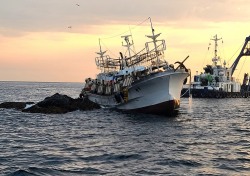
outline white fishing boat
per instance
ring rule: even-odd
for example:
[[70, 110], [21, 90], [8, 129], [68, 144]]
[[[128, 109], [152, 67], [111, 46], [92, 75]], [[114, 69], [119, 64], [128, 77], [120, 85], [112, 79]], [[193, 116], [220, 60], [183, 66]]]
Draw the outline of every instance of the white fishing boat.
[[158, 40], [159, 34], [155, 34], [155, 33], [151, 22], [152, 36], [146, 36], [152, 40], [145, 43], [145, 48], [136, 54], [132, 48], [134, 44], [131, 39], [131, 35], [122, 36], [125, 42], [123, 45], [128, 51], [124, 54], [120, 52], [120, 58], [114, 59], [106, 55], [106, 51], [103, 52], [100, 44], [100, 51], [96, 54], [100, 55], [95, 60], [97, 66], [101, 71], [95, 79], [87, 78], [85, 81], [85, 86], [80, 95], [85, 95], [90, 100], [104, 107], [115, 108], [119, 110], [130, 111], [134, 111], [143, 113], [158, 114], [170, 114], [176, 109], [180, 107], [180, 95], [184, 81], [189, 74], [189, 71], [183, 64], [186, 59], [174, 68], [174, 64], [169, 64], [164, 58], [164, 52], [166, 48], [165, 40]]
[[221, 64], [222, 60], [218, 55], [218, 41], [222, 39], [217, 37], [217, 35], [210, 39], [214, 41], [214, 56], [212, 59], [212, 64], [204, 66], [204, 72], [200, 74], [197, 73], [194, 77], [193, 81], [189, 84], [184, 85], [182, 92], [183, 97], [188, 97], [192, 94], [192, 98], [222, 98], [249, 97], [249, 90], [247, 90], [248, 86], [246, 84], [247, 80], [249, 79], [247, 74], [244, 75], [244, 80], [242, 85], [233, 75], [240, 60], [244, 56], [250, 56], [250, 36], [246, 38], [240, 53], [231, 66], [232, 67], [226, 67], [226, 62], [224, 59], [223, 65]]

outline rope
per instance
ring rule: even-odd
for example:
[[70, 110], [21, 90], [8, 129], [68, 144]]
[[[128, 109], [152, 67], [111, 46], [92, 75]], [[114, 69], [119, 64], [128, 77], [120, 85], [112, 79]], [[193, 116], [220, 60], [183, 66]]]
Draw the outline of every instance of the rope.
[[[186, 92], [181, 95], [181, 98], [190, 90], [188, 89], [187, 88]], [[190, 94], [189, 93], [189, 95], [190, 95]]]
[[151, 17], [148, 17], [148, 18], [137, 24], [133, 27], [126, 31], [119, 34], [116, 34], [116, 35], [104, 38], [100, 38], [101, 43], [104, 45], [105, 49], [111, 53], [112, 55], [112, 56], [116, 57], [120, 57], [118, 56], [111, 51], [103, 41], [104, 40], [114, 38], [119, 36], [119, 37], [128, 32], [130, 32], [130, 33], [132, 37], [132, 33], [131, 30], [136, 28], [144, 23], [146, 22], [144, 21], [146, 21]]
[[189, 97], [193, 98], [192, 97], [191, 88], [191, 70], [189, 69], [190, 74], [189, 77], [190, 75], [189, 82]]
[[104, 42], [100, 40], [101, 42], [104, 46], [106, 50], [110, 52], [113, 56], [117, 58], [118, 56], [111, 51], [105, 44]]
[[228, 61], [228, 63], [229, 63], [231, 59], [235, 56], [236, 53], [238, 53], [239, 49], [242, 48], [243, 44], [241, 45], [240, 46], [234, 54]]
[[103, 40], [109, 39], [117, 37], [119, 37], [124, 34], [130, 32], [131, 32], [131, 30], [136, 28], [144, 23], [145, 23], [145, 20], [146, 22], [149, 18], [148, 16], [148, 18], [139, 23], [135, 25], [133, 25], [135, 26], [126, 31], [115, 35], [113, 36], [108, 37], [104, 38], [100, 38]]
[[242, 65], [239, 73], [237, 77], [238, 80], [240, 73], [241, 75], [241, 72], [246, 60], [246, 56]]
[[[221, 49], [222, 47], [222, 51], [223, 57], [224, 55], [226, 59], [227, 57], [225, 53], [224, 46], [224, 41], [222, 39], [222, 45]], [[225, 60], [225, 59], [224, 58], [224, 60]], [[222, 63], [221, 64], [222, 66]]]
[[210, 48], [210, 44], [209, 43], [208, 49], [203, 60], [203, 62], [201, 66], [202, 68], [204, 66], [204, 62], [207, 60], [207, 56]]
[[191, 71], [189, 68], [190, 73], [189, 78], [189, 87], [186, 91], [186, 92], [181, 95], [180, 98], [182, 98], [189, 90], [189, 97], [193, 98], [192, 97], [192, 95], [190, 90], [191, 88]]

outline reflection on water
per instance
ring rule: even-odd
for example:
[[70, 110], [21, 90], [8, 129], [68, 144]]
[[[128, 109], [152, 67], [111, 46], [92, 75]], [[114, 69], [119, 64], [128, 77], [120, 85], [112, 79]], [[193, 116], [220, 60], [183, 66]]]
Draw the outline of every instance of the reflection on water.
[[[5, 175], [75, 175], [175, 175], [249, 175], [250, 171], [249, 163], [250, 159], [250, 120], [249, 99], [202, 99], [182, 98], [181, 105], [175, 117], [170, 117], [119, 112], [108, 109], [102, 109], [91, 111], [77, 111], [65, 114], [47, 114], [49, 115], [24, 113], [11, 109], [0, 109], [0, 174]], [[76, 94], [81, 90], [81, 84], [57, 83], [0, 83], [0, 101], [13, 100], [29, 101], [40, 100], [55, 93]]]
[[189, 106], [188, 111], [190, 113], [192, 113], [192, 94], [190, 94], [190, 97], [188, 99], [188, 108]]

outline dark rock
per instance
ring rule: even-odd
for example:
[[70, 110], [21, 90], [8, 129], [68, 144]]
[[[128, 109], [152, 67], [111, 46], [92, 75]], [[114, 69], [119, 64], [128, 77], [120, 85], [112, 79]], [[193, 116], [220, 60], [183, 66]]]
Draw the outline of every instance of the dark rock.
[[47, 97], [42, 101], [36, 104], [40, 107], [49, 107], [53, 106], [60, 107], [66, 107], [70, 105], [74, 100], [74, 99], [66, 95], [62, 95], [57, 93], [51, 96], [52, 97]]
[[98, 104], [91, 101], [87, 98], [82, 99], [80, 98], [76, 99], [74, 99], [74, 103], [76, 107], [77, 106], [79, 109], [80, 110], [88, 110], [99, 109], [101, 108], [99, 104], [98, 106]]
[[25, 109], [22, 110], [22, 112], [36, 113], [51, 114], [60, 114], [70, 112], [68, 109], [63, 109], [65, 108], [55, 106], [45, 107], [41, 107], [36, 104], [36, 105], [33, 106], [29, 108]]
[[34, 104], [33, 102], [5, 102], [0, 104], [0, 108], [13, 109], [21, 110], [25, 108], [27, 106], [25, 105]]
[[29, 108], [21, 110], [24, 112], [37, 113], [54, 114], [58, 114], [65, 113], [77, 110], [89, 110], [98, 109], [101, 107], [97, 104], [92, 102], [86, 98], [82, 99], [79, 98], [75, 99], [72, 98], [66, 95], [62, 95], [57, 93], [53, 95], [53, 96], [45, 98], [44, 100], [40, 102]]
[[[98, 109], [101, 107], [97, 104], [92, 102], [86, 98], [82, 99], [80, 98], [74, 99], [66, 95], [62, 95], [57, 93], [49, 97], [45, 98], [44, 100], [35, 104], [32, 102], [5, 102], [0, 104], [0, 108], [6, 108], [10, 109], [11, 108], [19, 110], [21, 110], [24, 112], [36, 113], [53, 114], [58, 114], [65, 113], [77, 110], [89, 110]], [[27, 105], [31, 105], [34, 104], [33, 106], [26, 108]]]

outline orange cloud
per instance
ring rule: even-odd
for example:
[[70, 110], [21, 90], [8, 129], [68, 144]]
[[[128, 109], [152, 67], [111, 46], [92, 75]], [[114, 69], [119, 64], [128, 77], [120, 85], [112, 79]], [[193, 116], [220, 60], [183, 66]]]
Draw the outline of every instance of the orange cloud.
[[[40, 16], [41, 11], [45, 10], [46, 2], [43, 2], [38, 14], [20, 22], [25, 22], [26, 26], [15, 21], [19, 19], [13, 16], [6, 18], [11, 20], [4, 20], [2, 15], [4, 11], [0, 11], [0, 21], [3, 25], [0, 29], [0, 46], [1, 50], [0, 55], [0, 80], [55, 81], [72, 81], [81, 82], [87, 77], [94, 77], [98, 72], [94, 60], [96, 56], [95, 52], [99, 50], [98, 38], [101, 38], [102, 48], [112, 57], [119, 57], [119, 52], [125, 52], [122, 43], [121, 35], [130, 34], [130, 28], [132, 33], [135, 44], [135, 48], [138, 52], [148, 40], [145, 36], [151, 33], [150, 25], [148, 19], [143, 23], [139, 23], [148, 18], [143, 12], [136, 12], [135, 16], [119, 16], [124, 13], [109, 11], [105, 8], [98, 11], [99, 7], [93, 2], [86, 3], [85, 12], [75, 11], [75, 6], [69, 7], [71, 15], [67, 13], [65, 5], [66, 1], [62, 1], [61, 10], [57, 9], [53, 12], [53, 8], [49, 7], [48, 14], [55, 13], [60, 10], [60, 18], [55, 14], [51, 18]], [[234, 58], [229, 61], [249, 33], [250, 25], [245, 21], [249, 13], [242, 4], [249, 2], [241, 1], [237, 5], [232, 1], [225, 0], [217, 2], [214, 10], [210, 2], [200, 1], [190, 1], [182, 2], [162, 1], [156, 6], [154, 11], [149, 14], [152, 18], [156, 33], [162, 33], [160, 37], [166, 39], [167, 45], [166, 57], [170, 63], [184, 59], [188, 54], [191, 57], [186, 61], [186, 65], [194, 71], [201, 71], [205, 64], [210, 63], [212, 57], [207, 54], [207, 49], [209, 40], [213, 35], [217, 34], [224, 39], [223, 47], [225, 52], [221, 52], [221, 57], [231, 64]], [[231, 12], [226, 9], [217, 16], [216, 15], [223, 6], [229, 2], [233, 4], [226, 7], [234, 11]], [[242, 74], [248, 70], [243, 68], [240, 73], [240, 68], [236, 74]], [[147, 4], [142, 9], [152, 8], [152, 4]], [[128, 11], [135, 12], [135, 9], [131, 7]], [[133, 19], [143, 19], [140, 21], [134, 22]], [[94, 9], [98, 14], [92, 13]], [[14, 13], [18, 16], [19, 11]], [[88, 9], [91, 5], [92, 9]], [[27, 17], [27, 13], [23, 14]], [[242, 19], [235, 23], [238, 19]], [[67, 28], [70, 24], [71, 28]], [[248, 64], [246, 59], [245, 64]]]

